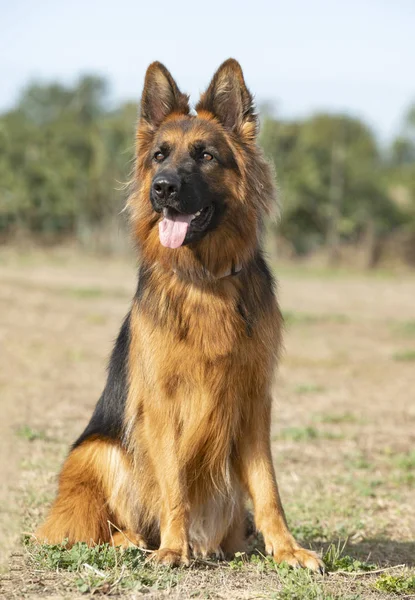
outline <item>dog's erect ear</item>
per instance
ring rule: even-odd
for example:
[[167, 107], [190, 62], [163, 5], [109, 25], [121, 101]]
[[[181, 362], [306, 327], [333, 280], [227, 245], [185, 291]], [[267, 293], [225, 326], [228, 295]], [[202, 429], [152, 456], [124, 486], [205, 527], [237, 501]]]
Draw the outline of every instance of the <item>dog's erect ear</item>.
[[153, 62], [147, 69], [141, 101], [140, 119], [150, 126], [156, 128], [170, 114], [174, 112], [185, 114], [189, 114], [188, 96], [180, 92], [179, 88], [170, 73], [162, 63], [158, 62]]
[[249, 138], [255, 138], [258, 127], [258, 120], [256, 115], [252, 96], [246, 86], [240, 64], [234, 59], [230, 58], [221, 65], [214, 75], [212, 80], [208, 88], [201, 98], [196, 108], [197, 112], [205, 110], [213, 113], [226, 129], [240, 134]]

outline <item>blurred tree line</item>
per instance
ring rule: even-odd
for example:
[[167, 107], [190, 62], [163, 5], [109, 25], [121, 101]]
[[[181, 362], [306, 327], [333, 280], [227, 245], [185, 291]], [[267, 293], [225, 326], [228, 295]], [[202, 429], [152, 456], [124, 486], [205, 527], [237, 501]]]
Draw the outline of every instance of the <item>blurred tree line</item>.
[[126, 103], [114, 110], [109, 109], [107, 81], [98, 77], [88, 76], [81, 79], [71, 88], [60, 84], [44, 85], [32, 84], [24, 91], [14, 109], [0, 116], [0, 233], [5, 240], [12, 234], [31, 234], [42, 240], [57, 241], [69, 235], [88, 245], [92, 231], [104, 230], [109, 236], [109, 224], [118, 229], [121, 221], [115, 217], [125, 205], [125, 194], [122, 189], [129, 176], [134, 145], [134, 131], [137, 115], [137, 105]]
[[322, 248], [327, 251], [330, 262], [337, 263], [342, 246], [363, 246], [366, 251], [364, 259], [367, 267], [376, 266], [386, 246], [395, 246], [396, 257], [415, 264], [415, 105], [404, 120], [402, 133], [389, 148], [381, 148], [372, 132], [364, 122], [346, 115], [317, 114], [305, 120], [288, 122], [265, 116], [261, 134], [261, 143], [265, 152], [275, 165], [282, 198], [282, 220], [277, 227], [284, 240], [288, 240], [295, 255], [307, 254]]
[[[65, 237], [74, 238], [88, 245], [98, 231], [108, 248], [116, 248], [122, 222], [117, 216], [124, 206], [126, 193], [122, 186], [128, 179], [132, 164], [137, 107], [135, 103], [126, 103], [114, 109], [109, 108], [107, 83], [101, 77], [82, 77], [74, 86], [31, 84], [21, 95], [16, 107], [0, 116], [0, 240], [6, 241], [19, 234], [30, 235], [41, 240], [58, 241]], [[277, 229], [271, 229], [291, 255], [304, 255], [323, 249], [332, 263], [338, 261], [343, 247], [364, 246], [366, 250], [366, 265], [375, 266], [388, 244], [400, 248], [400, 258], [415, 264], [415, 105], [404, 119], [401, 133], [388, 148], [381, 148], [368, 126], [360, 120], [344, 115], [319, 114], [303, 120], [285, 121], [275, 118], [269, 111], [263, 110], [260, 142], [276, 169], [282, 207], [282, 217]]]

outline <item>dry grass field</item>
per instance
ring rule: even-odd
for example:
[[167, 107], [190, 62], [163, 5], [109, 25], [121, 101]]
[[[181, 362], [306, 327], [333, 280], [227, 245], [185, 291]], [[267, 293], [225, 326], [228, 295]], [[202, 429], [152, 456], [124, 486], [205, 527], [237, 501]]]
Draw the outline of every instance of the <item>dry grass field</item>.
[[55, 492], [57, 473], [69, 446], [85, 426], [104, 383], [106, 361], [135, 286], [135, 267], [133, 262], [86, 258], [62, 252], [20, 254], [3, 250], [0, 259], [0, 455], [1, 459], [0, 518], [0, 559], [2, 566], [0, 598], [79, 598], [102, 594], [151, 600], [158, 598], [283, 599], [316, 600], [415, 597], [415, 277], [409, 275], [336, 273], [277, 267], [281, 305], [286, 321], [285, 348], [275, 392], [273, 435], [274, 457], [282, 496], [290, 524], [299, 540], [325, 554], [330, 573], [323, 576], [281, 568], [262, 557], [260, 540], [253, 540], [254, 554], [237, 556], [231, 563], [197, 562], [188, 569], [154, 568], [142, 553], [132, 549], [123, 555], [108, 548], [90, 550], [78, 546], [70, 552], [58, 547], [40, 548], [22, 542], [22, 533], [32, 531], [42, 517]]

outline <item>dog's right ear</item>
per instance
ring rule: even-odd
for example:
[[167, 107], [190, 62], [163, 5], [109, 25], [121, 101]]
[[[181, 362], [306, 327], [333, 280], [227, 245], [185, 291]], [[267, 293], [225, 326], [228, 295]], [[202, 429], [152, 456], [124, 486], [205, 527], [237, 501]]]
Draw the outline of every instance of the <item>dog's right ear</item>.
[[152, 128], [156, 129], [168, 115], [174, 112], [182, 114], [189, 114], [188, 96], [180, 92], [179, 88], [170, 73], [162, 63], [158, 62], [153, 62], [147, 69], [141, 101], [140, 120], [141, 124], [146, 124]]

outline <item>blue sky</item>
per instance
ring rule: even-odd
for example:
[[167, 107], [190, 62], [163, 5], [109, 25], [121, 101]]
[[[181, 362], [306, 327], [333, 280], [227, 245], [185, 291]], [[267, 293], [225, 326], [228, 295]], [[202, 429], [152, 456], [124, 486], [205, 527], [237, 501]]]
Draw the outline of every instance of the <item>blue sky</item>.
[[403, 114], [415, 97], [415, 0], [257, 0], [253, 2], [217, 0], [190, 3], [179, 0], [15, 0], [11, 2], [1, 1], [0, 42], [0, 111], [12, 105], [22, 87], [31, 79], [72, 81], [80, 73], [97, 72], [109, 78], [114, 101], [129, 99], [138, 100], [146, 67], [152, 60], [162, 60], [171, 71], [182, 89], [191, 94], [193, 101], [207, 84], [214, 71], [224, 59], [233, 56], [241, 62], [247, 82], [259, 101], [275, 102], [277, 113], [286, 118], [306, 115], [319, 110], [344, 111], [364, 118], [383, 140], [388, 140], [398, 131]]

